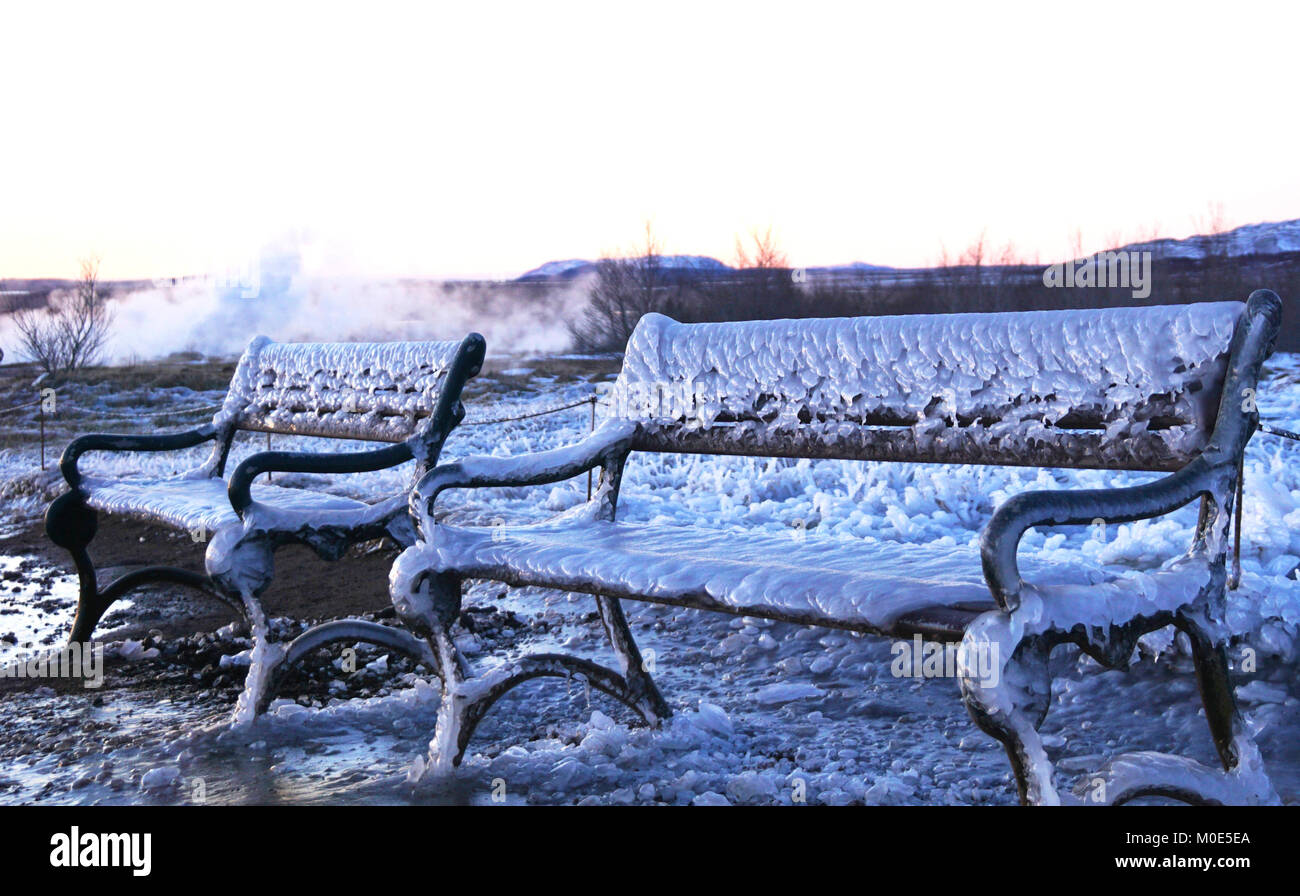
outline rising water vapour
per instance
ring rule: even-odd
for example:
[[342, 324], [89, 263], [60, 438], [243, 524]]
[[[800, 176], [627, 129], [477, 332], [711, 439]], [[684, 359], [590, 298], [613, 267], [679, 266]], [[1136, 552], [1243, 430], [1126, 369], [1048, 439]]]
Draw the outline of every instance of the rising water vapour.
[[506, 282], [471, 282], [308, 276], [282, 260], [276, 264], [264, 264], [254, 284], [202, 281], [157, 286], [128, 293], [115, 300], [115, 326], [108, 353], [115, 360], [158, 357], [180, 350], [227, 356], [239, 352], [254, 335], [266, 335], [278, 341], [368, 341], [458, 339], [471, 331], [481, 332], [495, 351], [513, 353], [556, 352], [569, 347], [567, 323], [586, 300], [581, 285], [537, 289]]
[[[235, 274], [154, 282], [136, 287], [109, 286], [113, 323], [103, 361], [113, 363], [160, 358], [181, 350], [222, 357], [238, 354], [253, 336], [265, 335], [277, 341], [371, 341], [459, 339], [472, 330], [484, 334], [493, 353], [524, 354], [566, 351], [572, 341], [566, 323], [579, 313], [585, 300], [585, 284], [521, 284], [508, 281], [440, 281], [420, 279], [388, 279], [303, 273], [297, 253], [264, 257], [253, 270]], [[18, 349], [12, 322], [0, 315], [0, 344]]]

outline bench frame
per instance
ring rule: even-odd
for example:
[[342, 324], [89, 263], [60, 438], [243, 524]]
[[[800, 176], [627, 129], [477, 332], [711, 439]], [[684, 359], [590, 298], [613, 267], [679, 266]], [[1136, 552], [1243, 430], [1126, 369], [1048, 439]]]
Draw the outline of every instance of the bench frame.
[[[287, 672], [307, 654], [333, 641], [369, 642], [398, 651], [431, 666], [434, 660], [425, 643], [402, 630], [359, 619], [334, 620], [312, 627], [287, 645], [274, 644], [259, 598], [273, 579], [273, 552], [282, 545], [296, 543], [308, 546], [323, 560], [337, 560], [354, 544], [390, 535], [405, 543], [410, 540], [405, 494], [353, 511], [333, 511], [321, 522], [298, 519], [289, 527], [257, 520], [251, 490], [255, 477], [267, 472], [332, 473], [374, 472], [417, 459], [417, 478], [435, 464], [448, 435], [466, 416], [459, 397], [466, 383], [481, 370], [485, 352], [484, 338], [474, 332], [461, 341], [442, 378], [436, 405], [408, 439], [374, 450], [344, 453], [268, 451], [252, 455], [238, 465], [228, 481], [227, 494], [241, 525], [229, 525], [214, 533], [207, 550], [207, 575], [166, 565], [134, 569], [101, 588], [88, 548], [98, 529], [98, 511], [87, 503], [79, 460], [89, 452], [166, 452], [215, 442], [209, 460], [190, 476], [222, 478], [236, 431], [246, 429], [232, 416], [183, 432], [155, 435], [88, 434], [72, 440], [61, 457], [60, 470], [70, 490], [52, 501], [45, 515], [45, 530], [53, 543], [69, 551], [79, 578], [79, 602], [69, 642], [89, 642], [95, 626], [116, 600], [144, 586], [178, 584], [212, 596], [233, 609], [249, 627], [255, 645], [250, 670], [235, 713], [236, 721], [247, 721], [265, 711]], [[255, 430], [296, 434], [293, 430], [264, 426]]]
[[[1250, 399], [1280, 327], [1281, 300], [1269, 290], [1256, 290], [1234, 328], [1219, 409], [1209, 441], [1191, 462], [1151, 483], [1120, 489], [1030, 492], [1016, 496], [999, 507], [981, 533], [983, 573], [999, 610], [983, 613], [954, 633], [940, 620], [929, 630], [877, 633], [958, 641], [962, 697], [975, 723], [1005, 746], [1022, 804], [1121, 803], [1143, 796], [1162, 796], [1195, 803], [1274, 803], [1278, 800], [1235, 703], [1227, 658], [1228, 637], [1223, 623], [1228, 577], [1229, 531], [1241, 484], [1243, 451], [1258, 422]], [[1222, 770], [1212, 770], [1186, 759], [1156, 754], [1118, 756], [1088, 784], [1105, 783], [1077, 796], [1056, 791], [1053, 768], [1037, 732], [1050, 704], [1052, 681], [1047, 662], [1053, 648], [1070, 642], [1108, 668], [1126, 667], [1140, 637], [1170, 624], [1189, 637], [1199, 686]], [[600, 617], [622, 669], [615, 671], [576, 657], [552, 654], [525, 656], [476, 677], [457, 647], [450, 631], [460, 613], [462, 581], [455, 573], [429, 570], [418, 545], [403, 553], [394, 568], [390, 586], [395, 609], [412, 631], [427, 640], [437, 662], [444, 692], [427, 768], [445, 770], [459, 764], [476, 726], [497, 699], [516, 684], [540, 676], [576, 677], [625, 703], [652, 727], [671, 713], [641, 660], [618, 600], [653, 600], [642, 594], [606, 588], [595, 594]], [[1199, 498], [1201, 503], [1193, 544], [1186, 560], [1205, 580], [1192, 599], [1165, 598], [1140, 603], [1130, 615], [1097, 623], [1062, 600], [1051, 601], [1021, 581], [1015, 555], [1022, 536], [1032, 526], [1127, 522], [1164, 515]], [[600, 467], [599, 485], [582, 513], [592, 520], [614, 520], [623, 467], [639, 433], [637, 422], [609, 419], [585, 440], [570, 446], [517, 458], [476, 457], [431, 469], [412, 494], [412, 511], [426, 540], [432, 535], [434, 502], [446, 489], [538, 485], [565, 480]], [[997, 685], [988, 685], [969, 672], [979, 668], [973, 652], [997, 644], [1002, 665]], [[546, 585], [504, 564], [486, 577], [510, 585]], [[703, 601], [684, 605], [728, 612]], [[580, 522], [581, 516], [570, 511], [565, 521]], [[572, 583], [554, 585], [572, 591]]]

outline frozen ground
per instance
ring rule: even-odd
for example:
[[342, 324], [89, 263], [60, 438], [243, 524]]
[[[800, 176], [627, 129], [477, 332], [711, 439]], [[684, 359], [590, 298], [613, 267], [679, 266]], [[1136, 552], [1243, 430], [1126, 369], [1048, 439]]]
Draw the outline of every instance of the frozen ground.
[[[677, 713], [660, 732], [633, 728], [615, 704], [553, 680], [532, 683], [501, 701], [481, 727], [464, 765], [447, 781], [413, 790], [407, 776], [425, 749], [439, 698], [420, 670], [385, 675], [379, 653], [363, 655], [382, 684], [363, 698], [344, 693], [310, 709], [285, 699], [249, 733], [224, 731], [228, 699], [164, 673], [166, 665], [131, 644], [118, 664], [140, 668], [131, 686], [70, 693], [34, 688], [5, 692], [2, 718], [10, 735], [0, 753], [0, 800], [12, 802], [135, 802], [492, 801], [638, 803], [793, 802], [801, 792], [812, 803], [1009, 803], [1015, 799], [1002, 749], [969, 722], [952, 679], [894, 679], [889, 642], [854, 635], [647, 605], [626, 605], [643, 650], [654, 650], [657, 681]], [[957, 544], [971, 543], [997, 503], [1023, 490], [1131, 484], [1144, 475], [994, 468], [634, 455], [627, 472], [619, 513], [624, 520], [790, 533], [791, 538], [855, 538]], [[1300, 562], [1300, 445], [1260, 435], [1248, 450], [1242, 588], [1231, 597], [1230, 625], [1259, 661], [1254, 673], [1237, 672], [1239, 692], [1276, 785], [1288, 802], [1300, 801], [1299, 583], [1288, 575]], [[1059, 650], [1060, 677], [1044, 732], [1066, 780], [1098, 767], [1110, 753], [1144, 749], [1181, 752], [1210, 763], [1212, 752], [1191, 673], [1173, 640], [1155, 637], [1132, 672], [1108, 672]], [[613, 662], [601, 645], [589, 597], [479, 583], [469, 587], [465, 604], [513, 613], [527, 624], [463, 638], [470, 652], [560, 647]], [[1194, 509], [1162, 519], [1096, 530], [1082, 528], [1028, 533], [1021, 551], [1047, 559], [1069, 556], [1116, 568], [1147, 569], [1187, 547]], [[0, 559], [0, 637], [0, 660], [65, 633], [74, 583], [17, 557]], [[476, 385], [470, 420], [563, 403], [589, 394], [606, 369], [558, 374], [549, 359], [517, 359]], [[457, 430], [444, 457], [533, 451], [575, 441], [590, 427], [587, 407], [552, 415]], [[440, 506], [456, 520], [481, 522], [538, 520], [585, 500], [585, 479], [543, 488], [448, 494]], [[20, 442], [0, 452], [1, 525], [22, 526], [47, 500], [32, 444]], [[190, 406], [219, 401], [220, 392], [133, 393], [74, 386], [66, 397], [71, 405], [130, 414], [133, 406]], [[1265, 419], [1300, 430], [1300, 358], [1282, 355], [1271, 363], [1260, 407]], [[92, 456], [89, 466], [102, 472], [160, 474], [199, 464], [201, 448], [184, 455]], [[363, 498], [402, 486], [410, 473], [399, 471], [327, 479], [329, 489]], [[0, 425], [30, 432], [31, 418], [19, 414]], [[157, 420], [157, 428], [180, 428], [175, 420]]]

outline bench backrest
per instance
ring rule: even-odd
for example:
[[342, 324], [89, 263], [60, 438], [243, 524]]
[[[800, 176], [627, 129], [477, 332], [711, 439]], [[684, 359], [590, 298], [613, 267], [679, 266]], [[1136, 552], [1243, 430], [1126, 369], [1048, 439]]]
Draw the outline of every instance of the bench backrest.
[[241, 357], [224, 403], [214, 423], [240, 430], [400, 443], [416, 435], [437, 406], [445, 381], [463, 343], [455, 342], [330, 343], [275, 343], [265, 337], [256, 337]]
[[1201, 451], [1215, 423], [1234, 327], [1245, 307], [1238, 301], [1187, 305], [1074, 311], [900, 316], [683, 324], [656, 313], [643, 317], [628, 342], [623, 367], [607, 406], [609, 414], [640, 423], [632, 450], [746, 455], [1173, 471]]

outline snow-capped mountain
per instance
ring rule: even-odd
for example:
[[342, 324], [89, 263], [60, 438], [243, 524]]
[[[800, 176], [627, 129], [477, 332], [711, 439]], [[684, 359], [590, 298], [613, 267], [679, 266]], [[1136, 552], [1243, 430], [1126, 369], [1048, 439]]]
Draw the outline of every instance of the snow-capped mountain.
[[[571, 259], [559, 261], [551, 261], [537, 267], [516, 278], [517, 281], [562, 280], [573, 279], [595, 270], [599, 261], [584, 259]], [[662, 255], [657, 257], [659, 266], [664, 269], [680, 272], [691, 272], [705, 274], [715, 274], [734, 270], [730, 266], [712, 257], [696, 255]]]
[[[1167, 238], [1115, 247], [1117, 251], [1152, 251], [1157, 258], [1198, 260], [1209, 257], [1226, 255], [1230, 257], [1267, 256], [1300, 253], [1300, 219], [1250, 224], [1219, 234], [1199, 234], [1180, 239]], [[569, 259], [547, 262], [515, 279], [523, 281], [571, 280], [596, 270], [597, 261], [585, 259]], [[712, 257], [696, 255], [665, 255], [658, 258], [661, 267], [684, 274], [697, 273], [705, 276], [723, 274], [736, 269]], [[837, 276], [872, 275], [901, 271], [897, 268], [856, 261], [852, 263], [805, 268], [808, 274]]]
[[1122, 250], [1150, 250], [1159, 258], [1200, 260], [1208, 257], [1225, 255], [1231, 257], [1279, 255], [1300, 252], [1300, 219], [1280, 222], [1268, 222], [1246, 225], [1223, 233], [1194, 235], [1183, 239], [1163, 239], [1126, 245]]
[[805, 270], [810, 274], [862, 274], [898, 270], [892, 266], [871, 264], [859, 261], [845, 264], [811, 267]]

